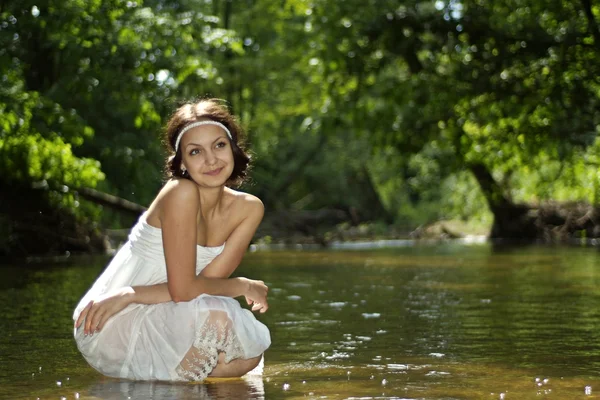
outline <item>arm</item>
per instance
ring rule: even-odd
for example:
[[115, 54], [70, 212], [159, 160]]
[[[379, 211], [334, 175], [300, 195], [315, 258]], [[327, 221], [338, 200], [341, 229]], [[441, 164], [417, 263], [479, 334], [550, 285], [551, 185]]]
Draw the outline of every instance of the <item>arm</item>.
[[[241, 212], [245, 216], [229, 237], [224, 251], [207, 266], [201, 275], [195, 276], [196, 244], [196, 215], [199, 205], [199, 196], [196, 187], [190, 181], [188, 187], [180, 189], [178, 193], [169, 193], [164, 203], [161, 223], [167, 270], [168, 283], [147, 286], [125, 287], [91, 302], [81, 313], [75, 325], [77, 329], [86, 320], [84, 332], [88, 334], [101, 329], [110, 317], [132, 303], [145, 304], [155, 304], [170, 301], [188, 301], [203, 293], [231, 297], [245, 296], [248, 304], [254, 303], [252, 311], [266, 312], [268, 308], [266, 298], [267, 288], [263, 282], [240, 278], [225, 279], [237, 268], [262, 218], [264, 211], [262, 204], [257, 198], [248, 195]], [[195, 217], [185, 219], [186, 211]]]
[[[107, 321], [114, 315], [119, 312], [132, 303], [145, 304], [155, 304], [167, 302], [172, 300], [167, 283], [146, 286], [123, 287], [91, 301], [81, 312], [75, 324], [75, 328], [79, 328], [85, 321], [84, 330], [85, 335], [92, 334], [102, 329]], [[267, 288], [262, 281], [255, 281], [240, 277], [229, 279], [229, 281], [236, 281], [241, 287], [248, 304], [254, 304], [251, 310], [263, 313], [269, 308], [266, 299]], [[214, 279], [209, 278], [202, 278], [209, 281]], [[218, 287], [218, 285], [212, 285], [213, 288]], [[220, 279], [220, 281], [226, 281], [226, 279]]]
[[[239, 265], [264, 215], [264, 207], [262, 203], [258, 198], [248, 195], [244, 200], [239, 212], [244, 216], [241, 222], [228, 237], [226, 245], [222, 253], [217, 256], [210, 264], [203, 269], [200, 275], [195, 279], [213, 279], [222, 280], [229, 277]], [[142, 304], [153, 304], [172, 301], [171, 295], [166, 283], [155, 285], [133, 287], [131, 302]], [[230, 280], [242, 280], [244, 285], [248, 285], [251, 283], [243, 278], [233, 278]], [[215, 283], [208, 283], [209, 287]]]
[[[197, 226], [196, 217], [201, 203], [196, 185], [188, 181], [179, 181], [181, 189], [167, 194], [163, 199], [160, 215], [164, 249], [167, 268], [167, 286], [171, 299], [176, 302], [192, 300], [202, 294], [236, 297], [244, 295], [252, 300], [266, 305], [266, 287], [263, 282], [239, 278], [227, 279], [239, 264], [262, 218], [264, 211], [263, 205], [257, 198], [249, 195], [234, 208], [236, 214], [244, 217], [239, 220], [238, 225], [229, 236], [224, 250], [200, 275], [196, 275]], [[139, 296], [143, 301], [146, 297], [142, 290]]]
[[222, 253], [203, 269], [200, 275], [210, 278], [228, 278], [240, 264], [256, 231], [262, 220], [264, 213], [264, 207], [261, 201], [256, 197], [247, 194], [241, 202], [238, 213], [243, 216], [241, 221], [229, 236], [225, 247]]

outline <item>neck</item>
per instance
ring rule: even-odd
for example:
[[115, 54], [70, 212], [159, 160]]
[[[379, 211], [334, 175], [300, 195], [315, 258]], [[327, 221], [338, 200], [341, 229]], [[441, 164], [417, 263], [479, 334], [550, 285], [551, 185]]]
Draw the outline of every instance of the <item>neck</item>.
[[205, 188], [199, 189], [201, 205], [200, 208], [201, 214], [204, 218], [212, 214], [217, 210], [221, 203], [225, 190], [224, 186], [213, 188]]

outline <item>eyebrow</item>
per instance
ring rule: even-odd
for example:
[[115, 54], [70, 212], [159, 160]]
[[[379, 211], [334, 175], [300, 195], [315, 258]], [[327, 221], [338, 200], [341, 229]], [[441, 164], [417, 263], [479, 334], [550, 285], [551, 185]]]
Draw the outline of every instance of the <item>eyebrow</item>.
[[[196, 143], [192, 142], [185, 145], [186, 149], [189, 146], [193, 145], [196, 146], [203, 147], [203, 145]], [[227, 137], [225, 135], [224, 133], [223, 135], [219, 137], [210, 144], [213, 144], [220, 140]]]

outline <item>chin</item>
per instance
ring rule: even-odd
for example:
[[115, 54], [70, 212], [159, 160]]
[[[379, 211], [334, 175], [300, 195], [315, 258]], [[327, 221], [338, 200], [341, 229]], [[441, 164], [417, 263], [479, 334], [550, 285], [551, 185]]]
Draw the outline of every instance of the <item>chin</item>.
[[200, 186], [211, 187], [217, 187], [226, 185], [228, 178], [224, 178], [230, 175], [223, 174], [219, 174], [219, 176], [214, 177], [206, 176], [202, 176], [202, 178], [197, 180], [195, 180]]

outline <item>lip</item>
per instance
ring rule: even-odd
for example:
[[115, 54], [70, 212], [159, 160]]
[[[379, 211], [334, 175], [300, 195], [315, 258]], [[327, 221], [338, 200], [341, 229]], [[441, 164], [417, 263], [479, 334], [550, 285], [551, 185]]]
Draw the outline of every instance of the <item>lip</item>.
[[210, 171], [204, 173], [204, 174], [212, 176], [215, 176], [219, 174], [223, 169], [223, 167]]

